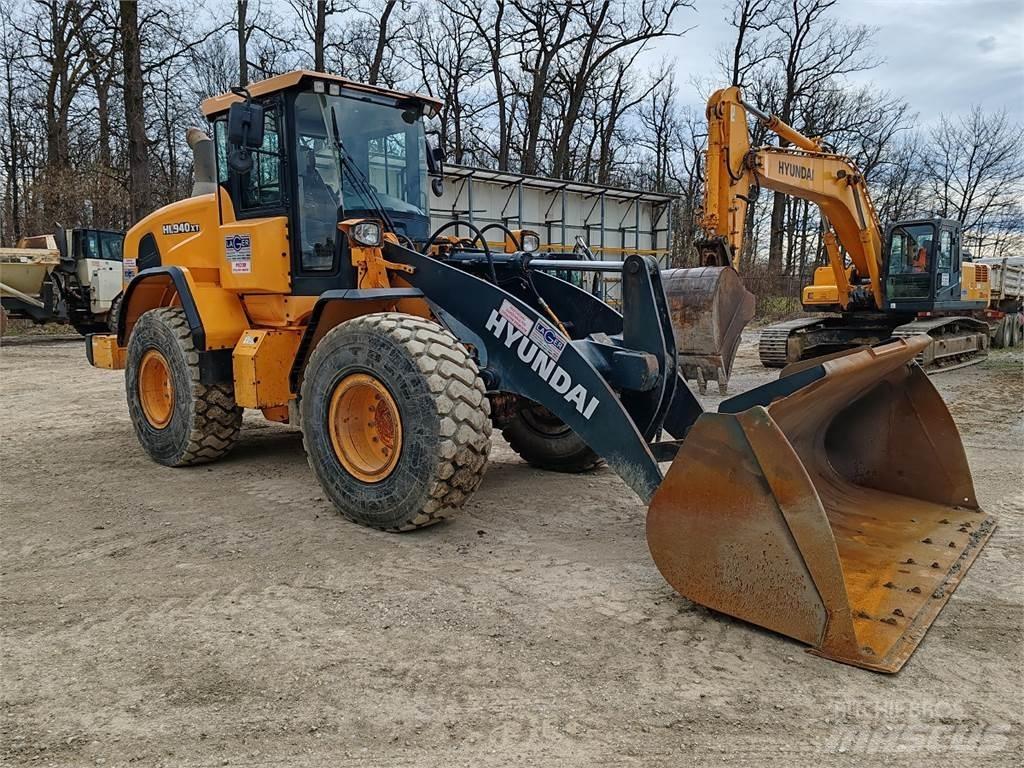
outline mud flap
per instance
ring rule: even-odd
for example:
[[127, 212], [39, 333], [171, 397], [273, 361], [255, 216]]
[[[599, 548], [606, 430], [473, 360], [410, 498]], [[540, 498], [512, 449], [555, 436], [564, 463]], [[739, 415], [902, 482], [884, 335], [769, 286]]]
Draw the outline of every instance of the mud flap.
[[685, 379], [697, 381], [700, 393], [705, 393], [707, 381], [717, 381], [720, 392], [724, 394], [743, 329], [753, 316], [755, 307], [754, 295], [746, 290], [739, 275], [730, 267], [702, 267], [662, 271], [662, 278], [676, 340], [679, 367]]
[[849, 352], [723, 403], [718, 414], [703, 414], [691, 429], [650, 506], [646, 530], [652, 556], [667, 581], [688, 599], [810, 644], [818, 655], [869, 669], [895, 673], [905, 663], [994, 529], [994, 521], [978, 508], [970, 472], [956, 426], [939, 394], [914, 360], [928, 340], [915, 337]]

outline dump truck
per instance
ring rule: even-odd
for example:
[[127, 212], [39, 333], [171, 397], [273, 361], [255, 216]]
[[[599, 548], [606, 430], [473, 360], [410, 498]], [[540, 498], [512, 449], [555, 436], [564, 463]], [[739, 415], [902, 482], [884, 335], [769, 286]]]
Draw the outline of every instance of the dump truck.
[[991, 346], [998, 349], [1016, 347], [1024, 343], [1024, 256], [1007, 256], [974, 259], [974, 263], [988, 269], [990, 289], [989, 304], [982, 315], [989, 325]]
[[[850, 158], [827, 150], [821, 138], [807, 137], [774, 115], [767, 114], [743, 100], [741, 90], [735, 86], [715, 91], [707, 105], [709, 135], [702, 223], [706, 235], [701, 245], [707, 261], [735, 263], [743, 246], [747, 208], [763, 188], [815, 203], [820, 208], [828, 265], [815, 269], [812, 284], [802, 289], [802, 307], [815, 315], [767, 326], [760, 333], [759, 356], [765, 367], [777, 367], [899, 337], [926, 336], [930, 342], [917, 359], [926, 370], [948, 369], [978, 362], [989, 349], [991, 330], [986, 317], [990, 299], [989, 267], [974, 261], [963, 247], [963, 233], [959, 221], [934, 215], [880, 224], [864, 175]], [[786, 142], [787, 146], [750, 146], [749, 116], [755, 118]]]
[[95, 367], [124, 370], [128, 414], [143, 452], [165, 467], [189, 467], [223, 458], [239, 440], [244, 408], [298, 427], [312, 473], [341, 515], [359, 524], [393, 533], [423, 528], [455, 515], [482, 483], [495, 429], [524, 460], [546, 469], [578, 474], [604, 461], [647, 506], [646, 535], [655, 565], [682, 596], [805, 642], [821, 656], [873, 670], [896, 672], [906, 661], [994, 529], [994, 520], [979, 507], [959, 433], [939, 394], [914, 359], [927, 342], [911, 337], [788, 368], [778, 380], [724, 400], [715, 412], [705, 412], [680, 374], [672, 315], [690, 295], [650, 256], [633, 253], [619, 263], [590, 261], [590, 270], [614, 271], [621, 282], [621, 311], [557, 274], [580, 263], [537, 254], [538, 233], [507, 228], [451, 222], [432, 228], [428, 216], [429, 173], [444, 158], [427, 144], [423, 122], [441, 108], [436, 99], [310, 71], [296, 70], [203, 101], [214, 137], [190, 130], [197, 174], [192, 196], [161, 208], [135, 224], [125, 236], [125, 262], [137, 270], [126, 285], [116, 333], [90, 335], [85, 354]]
[[81, 335], [113, 329], [122, 290], [122, 248], [124, 232], [99, 229], [59, 227], [53, 235], [40, 235], [21, 238], [15, 247], [0, 249], [0, 300], [5, 318], [26, 319], [38, 324], [53, 323], [70, 323]]

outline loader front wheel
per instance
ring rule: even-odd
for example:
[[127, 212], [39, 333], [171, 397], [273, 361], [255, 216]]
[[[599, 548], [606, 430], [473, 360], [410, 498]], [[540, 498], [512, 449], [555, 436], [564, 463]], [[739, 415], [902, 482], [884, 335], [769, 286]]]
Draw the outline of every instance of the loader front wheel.
[[579, 473], [593, 469], [601, 463], [600, 457], [570, 428], [545, 407], [527, 400], [523, 400], [515, 417], [503, 427], [502, 434], [514, 451], [532, 466], [545, 470], [569, 473]]
[[235, 404], [232, 384], [205, 385], [200, 382], [199, 359], [184, 312], [179, 308], [168, 307], [152, 310], [142, 315], [134, 327], [128, 343], [125, 368], [126, 392], [130, 416], [140, 443], [148, 455], [159, 464], [176, 467], [205, 463], [218, 459], [229, 451], [238, 440], [243, 410]]
[[489, 403], [476, 366], [465, 347], [440, 325], [419, 317], [398, 313], [375, 313], [344, 322], [326, 333], [311, 353], [301, 388], [302, 431], [309, 463], [329, 499], [346, 518], [362, 525], [390, 531], [403, 531], [428, 526], [453, 515], [477, 488], [487, 466], [491, 430]]

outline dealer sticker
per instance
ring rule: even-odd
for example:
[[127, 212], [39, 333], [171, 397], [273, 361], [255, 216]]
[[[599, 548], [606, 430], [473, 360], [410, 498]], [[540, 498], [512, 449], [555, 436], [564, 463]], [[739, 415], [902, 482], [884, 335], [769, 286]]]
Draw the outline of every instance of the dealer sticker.
[[538, 319], [535, 324], [533, 330], [529, 334], [529, 339], [535, 343], [550, 357], [557, 362], [565, 348], [566, 342], [563, 336], [556, 330], [542, 319]]
[[532, 323], [530, 319], [507, 300], [503, 300], [501, 306], [498, 311], [500, 315], [506, 319], [511, 325], [524, 334], [529, 334], [532, 328]]
[[233, 274], [248, 274], [252, 272], [251, 251], [251, 238], [249, 234], [234, 234], [225, 237], [225, 251], [227, 259], [231, 262], [231, 270]]

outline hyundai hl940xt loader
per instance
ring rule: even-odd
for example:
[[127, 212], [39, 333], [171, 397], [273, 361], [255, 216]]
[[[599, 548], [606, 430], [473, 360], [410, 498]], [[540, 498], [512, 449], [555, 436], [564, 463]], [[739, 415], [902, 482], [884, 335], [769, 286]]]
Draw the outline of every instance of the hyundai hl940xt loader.
[[[552, 273], [580, 266], [538, 254], [536, 233], [453, 222], [429, 232], [428, 195], [441, 158], [425, 141], [423, 121], [440, 107], [434, 100], [311, 72], [293, 72], [203, 102], [214, 139], [195, 129], [188, 136], [197, 159], [194, 196], [156, 211], [130, 229], [125, 244], [127, 282], [116, 334], [91, 336], [87, 352], [93, 365], [125, 370], [128, 406], [139, 441], [154, 461], [173, 467], [218, 459], [238, 440], [243, 408], [260, 409], [268, 419], [300, 424], [310, 465], [330, 500], [349, 520], [392, 532], [430, 525], [455, 513], [479, 485], [487, 464], [493, 424], [531, 465], [566, 472], [587, 470], [603, 459], [648, 506], [647, 535], [654, 561], [671, 585], [691, 600], [798, 639], [823, 656], [875, 670], [894, 672], [904, 663], [993, 529], [991, 519], [979, 509], [958, 431], [938, 394], [913, 360], [924, 342], [905, 338], [786, 369], [777, 381], [723, 401], [717, 413], [704, 413], [681, 376], [674, 318], [709, 303], [696, 282], [639, 254], [618, 262], [589, 262], [587, 268], [621, 272], [622, 313]], [[505, 247], [491, 247], [485, 229], [498, 229]]]

